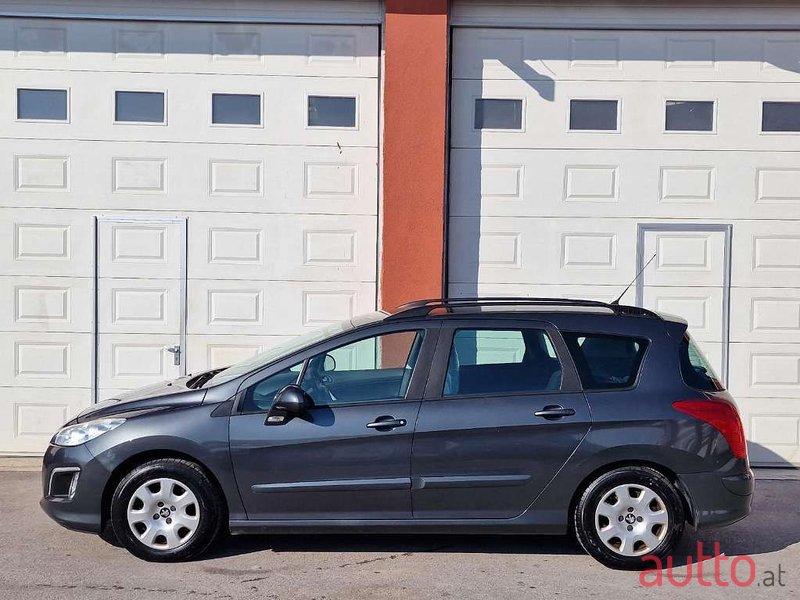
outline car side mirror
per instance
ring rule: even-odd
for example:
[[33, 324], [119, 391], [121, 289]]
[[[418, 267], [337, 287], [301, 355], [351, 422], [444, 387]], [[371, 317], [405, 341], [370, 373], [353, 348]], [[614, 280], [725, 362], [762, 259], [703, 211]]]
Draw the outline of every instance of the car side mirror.
[[301, 387], [295, 384], [290, 384], [281, 389], [276, 395], [264, 425], [280, 425], [286, 422], [292, 418], [302, 414], [314, 406], [313, 400]]

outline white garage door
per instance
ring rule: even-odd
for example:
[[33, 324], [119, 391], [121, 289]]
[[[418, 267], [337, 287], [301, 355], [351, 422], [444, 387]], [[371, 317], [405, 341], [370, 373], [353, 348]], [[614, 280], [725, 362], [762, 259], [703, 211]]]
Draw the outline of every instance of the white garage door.
[[0, 341], [5, 358], [0, 373], [0, 453], [41, 452], [54, 429], [93, 400], [147, 383], [236, 361], [307, 329], [375, 308], [376, 289], [377, 173], [379, 55], [377, 27], [340, 25], [232, 24], [16, 19], [0, 19], [0, 182], [0, 241]]
[[[516, 294], [614, 299], [634, 276], [637, 266], [656, 256], [642, 278], [640, 294], [645, 305], [683, 314], [719, 369], [730, 374], [730, 387], [742, 407], [754, 463], [800, 464], [800, 106], [800, 43], [797, 32], [745, 31], [737, 32], [507, 29], [471, 27], [455, 29], [453, 41], [452, 134], [449, 240], [449, 291], [456, 295]], [[730, 235], [731, 255], [725, 255], [726, 235]]]

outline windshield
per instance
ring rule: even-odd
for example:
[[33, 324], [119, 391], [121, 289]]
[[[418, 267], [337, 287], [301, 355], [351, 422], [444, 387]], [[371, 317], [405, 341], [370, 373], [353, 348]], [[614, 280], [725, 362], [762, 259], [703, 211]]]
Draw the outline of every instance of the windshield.
[[232, 380], [240, 376], [258, 369], [309, 346], [333, 336], [366, 324], [379, 321], [386, 317], [386, 313], [376, 312], [353, 319], [334, 323], [288, 340], [248, 359], [235, 364], [225, 369], [206, 381], [218, 385]]

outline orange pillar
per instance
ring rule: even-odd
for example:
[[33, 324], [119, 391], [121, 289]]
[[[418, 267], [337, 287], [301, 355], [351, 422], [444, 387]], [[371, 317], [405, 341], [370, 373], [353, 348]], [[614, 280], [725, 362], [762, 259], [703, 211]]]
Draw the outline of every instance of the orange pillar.
[[386, 0], [385, 41], [382, 256], [380, 263], [380, 304], [382, 308], [391, 309], [409, 300], [444, 296], [446, 132], [448, 81], [448, 0]]

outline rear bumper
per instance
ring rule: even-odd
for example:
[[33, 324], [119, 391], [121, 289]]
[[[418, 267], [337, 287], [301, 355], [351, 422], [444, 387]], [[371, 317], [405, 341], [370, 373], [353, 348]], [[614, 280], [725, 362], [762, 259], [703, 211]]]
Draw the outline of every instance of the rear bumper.
[[755, 484], [752, 471], [748, 467], [745, 471], [734, 474], [708, 473], [681, 474], [677, 476], [688, 498], [691, 513], [690, 520], [696, 529], [726, 526], [735, 523], [750, 514]]
[[[68, 448], [50, 445], [44, 455], [42, 469], [42, 497], [40, 505], [44, 512], [60, 525], [73, 530], [94, 533], [100, 533], [102, 526], [102, 495], [110, 474], [95, 458], [85, 446], [80, 446]], [[74, 485], [68, 494], [52, 495], [51, 482], [54, 473], [65, 469], [74, 473], [76, 478]]]

